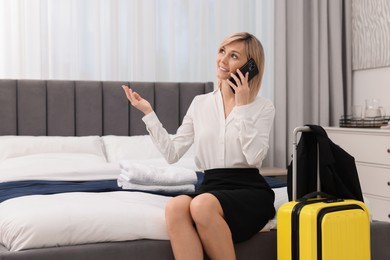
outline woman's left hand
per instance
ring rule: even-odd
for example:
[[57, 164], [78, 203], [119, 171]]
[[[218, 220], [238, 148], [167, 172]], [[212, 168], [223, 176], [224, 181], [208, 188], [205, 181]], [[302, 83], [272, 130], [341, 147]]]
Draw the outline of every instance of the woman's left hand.
[[135, 92], [126, 85], [122, 85], [123, 90], [124, 90], [128, 100], [129, 100], [132, 105], [133, 106], [144, 113], [146, 115], [152, 112], [153, 110], [151, 105], [148, 101], [144, 99], [136, 92]]
[[245, 76], [242, 73], [238, 68], [237, 71], [239, 78], [234, 74], [233, 73], [231, 74], [232, 78], [236, 81], [237, 85], [233, 85], [235, 84], [228, 80], [227, 79], [227, 83], [235, 90], [235, 100], [236, 106], [245, 105], [249, 103], [250, 101], [250, 91], [248, 83], [248, 79], [249, 73], [247, 72]]

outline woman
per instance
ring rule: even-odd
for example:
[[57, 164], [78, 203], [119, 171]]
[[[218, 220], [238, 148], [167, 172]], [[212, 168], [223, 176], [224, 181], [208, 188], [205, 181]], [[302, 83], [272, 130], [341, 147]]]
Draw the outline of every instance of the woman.
[[[194, 144], [196, 166], [205, 172], [204, 179], [199, 191], [195, 194], [182, 195], [172, 198], [165, 208], [167, 228], [175, 259], [203, 259], [203, 249], [211, 259], [235, 259], [234, 243], [245, 241], [262, 229], [269, 219], [274, 217], [274, 194], [259, 172], [261, 164], [268, 150], [269, 136], [275, 113], [273, 104], [269, 100], [257, 96], [260, 88], [264, 67], [264, 54], [262, 46], [258, 39], [249, 33], [236, 33], [225, 39], [221, 44], [216, 59], [218, 87], [214, 92], [195, 97], [189, 108], [181, 126], [172, 140], [158, 119], [149, 102], [126, 86], [123, 87], [131, 104], [145, 114], [143, 118], [153, 141], [169, 163], [174, 163]], [[248, 72], [244, 76], [239, 69], [252, 57], [258, 66], [259, 73], [248, 83]], [[238, 85], [233, 84], [230, 76]], [[238, 76], [233, 75], [237, 72]]]

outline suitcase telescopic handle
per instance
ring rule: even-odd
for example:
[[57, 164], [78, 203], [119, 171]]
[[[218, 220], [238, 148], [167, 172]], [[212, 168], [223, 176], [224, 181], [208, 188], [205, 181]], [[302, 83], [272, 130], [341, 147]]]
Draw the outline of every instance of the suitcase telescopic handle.
[[[308, 126], [304, 126], [300, 127], [296, 127], [293, 132], [293, 155], [292, 176], [292, 200], [295, 201], [297, 200], [297, 155], [298, 137], [298, 133], [303, 132], [310, 132], [312, 131], [310, 127]], [[320, 184], [319, 165], [319, 146], [317, 142], [317, 191], [320, 191]]]

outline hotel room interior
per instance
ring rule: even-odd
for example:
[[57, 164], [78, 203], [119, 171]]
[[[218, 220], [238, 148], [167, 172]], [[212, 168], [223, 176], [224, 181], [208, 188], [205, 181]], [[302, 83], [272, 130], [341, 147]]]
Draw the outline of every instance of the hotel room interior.
[[[275, 209], [287, 202], [287, 167], [291, 161], [294, 128], [309, 124], [322, 126], [332, 141], [354, 157], [365, 202], [370, 212], [370, 253], [373, 260], [390, 260], [390, 0], [107, 0], [0, 0], [0, 259], [30, 260], [41, 259], [174, 259], [165, 227], [164, 206], [171, 196], [167, 193], [101, 191], [91, 192], [41, 193], [39, 185], [36, 193], [20, 194], [13, 184], [37, 179], [41, 185], [47, 185], [46, 181], [71, 180], [110, 180], [120, 172], [119, 163], [124, 160], [132, 160], [156, 167], [167, 167], [166, 163], [149, 138], [140, 112], [130, 106], [120, 85], [128, 84], [150, 101], [169, 134], [174, 135], [194, 96], [212, 91], [217, 87], [215, 59], [220, 41], [231, 33], [245, 31], [254, 35], [262, 42], [265, 52], [265, 68], [260, 95], [272, 100], [276, 113], [267, 155], [260, 171], [267, 178], [276, 195]], [[249, 240], [235, 245], [237, 259], [277, 259], [277, 220], [276, 215], [264, 229]], [[194, 152], [191, 148], [176, 165], [195, 171]]]

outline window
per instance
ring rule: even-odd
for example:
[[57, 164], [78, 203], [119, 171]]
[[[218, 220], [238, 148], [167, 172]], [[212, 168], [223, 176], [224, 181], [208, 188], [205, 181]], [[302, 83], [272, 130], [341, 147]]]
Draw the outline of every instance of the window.
[[237, 31], [247, 31], [255, 35], [262, 41], [266, 54], [266, 65], [262, 91], [263, 95], [272, 98], [273, 58], [273, 1], [261, 0], [87, 0], [2, 0], [0, 4], [0, 78], [35, 79], [109, 80], [142, 81], [215, 81], [215, 61], [218, 45], [225, 36]]

